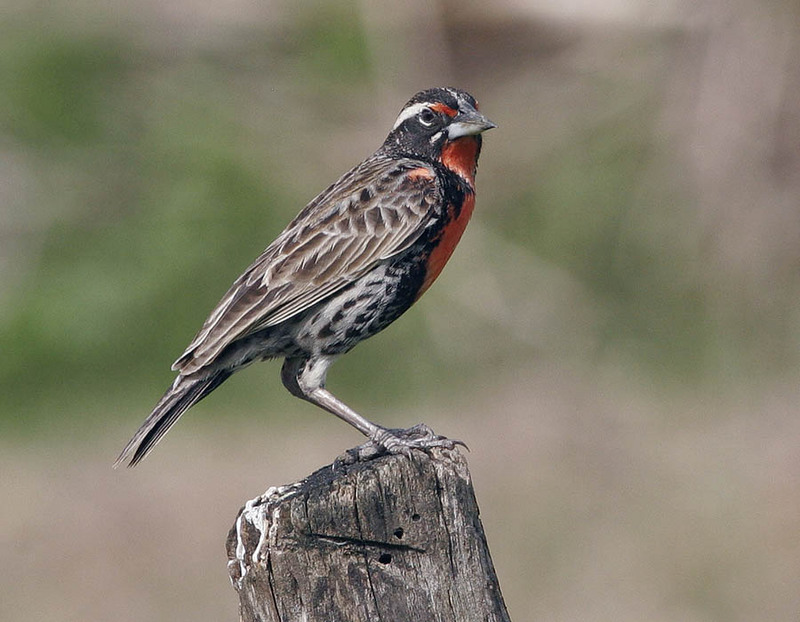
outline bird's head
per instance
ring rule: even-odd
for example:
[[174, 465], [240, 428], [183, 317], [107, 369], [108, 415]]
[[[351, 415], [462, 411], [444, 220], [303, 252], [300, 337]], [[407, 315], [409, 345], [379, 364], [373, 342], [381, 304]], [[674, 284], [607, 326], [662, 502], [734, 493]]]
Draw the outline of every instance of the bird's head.
[[404, 106], [384, 144], [384, 148], [393, 152], [431, 162], [447, 163], [448, 155], [463, 151], [473, 152], [476, 165], [481, 143], [481, 133], [497, 126], [478, 111], [478, 104], [474, 97], [463, 90], [439, 87], [418, 93]]

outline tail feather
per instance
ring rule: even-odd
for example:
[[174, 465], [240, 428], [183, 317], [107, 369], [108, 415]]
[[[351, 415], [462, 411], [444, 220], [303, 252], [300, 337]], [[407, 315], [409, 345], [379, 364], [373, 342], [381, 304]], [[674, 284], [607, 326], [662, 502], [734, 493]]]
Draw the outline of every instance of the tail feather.
[[175, 382], [157, 404], [152, 412], [131, 439], [122, 451], [113, 465], [115, 469], [130, 456], [127, 467], [132, 467], [139, 463], [155, 446], [174, 424], [183, 413], [214, 390], [231, 375], [232, 371], [226, 370], [220, 370], [201, 378], [192, 378], [185, 376], [178, 376]]

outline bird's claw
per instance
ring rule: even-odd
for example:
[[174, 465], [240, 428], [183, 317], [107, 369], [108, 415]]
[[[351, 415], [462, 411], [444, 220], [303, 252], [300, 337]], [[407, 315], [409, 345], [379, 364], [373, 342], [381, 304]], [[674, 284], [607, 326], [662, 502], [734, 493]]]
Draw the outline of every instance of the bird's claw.
[[364, 444], [349, 450], [339, 458], [340, 462], [347, 464], [366, 461], [385, 455], [400, 455], [411, 456], [413, 450], [427, 451], [436, 448], [441, 448], [452, 450], [459, 446], [469, 450], [466, 444], [462, 441], [435, 434], [429, 426], [421, 423], [407, 429], [394, 429], [380, 428], [377, 434]]

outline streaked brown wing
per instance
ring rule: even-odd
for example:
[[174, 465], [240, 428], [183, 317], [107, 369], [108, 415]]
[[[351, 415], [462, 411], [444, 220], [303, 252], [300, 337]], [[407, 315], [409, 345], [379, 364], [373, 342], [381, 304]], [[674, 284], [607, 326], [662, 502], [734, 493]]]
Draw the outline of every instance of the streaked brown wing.
[[432, 170], [418, 162], [375, 157], [365, 161], [313, 200], [237, 280], [212, 312], [195, 338], [172, 368], [185, 374], [193, 372], [208, 364], [230, 343], [246, 335], [289, 319], [350, 284], [384, 260], [405, 250], [417, 239], [428, 222], [437, 212], [440, 190]]

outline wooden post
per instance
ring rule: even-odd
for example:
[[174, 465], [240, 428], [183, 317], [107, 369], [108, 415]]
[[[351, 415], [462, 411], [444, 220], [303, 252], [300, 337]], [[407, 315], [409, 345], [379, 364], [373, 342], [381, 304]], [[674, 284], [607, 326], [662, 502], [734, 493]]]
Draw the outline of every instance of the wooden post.
[[335, 463], [292, 485], [274, 488], [243, 506], [227, 538], [230, 579], [240, 598], [241, 622], [401, 622], [510, 622], [489, 553], [466, 461], [457, 450], [435, 450], [428, 454], [415, 450], [411, 456], [385, 456], [355, 464]]

